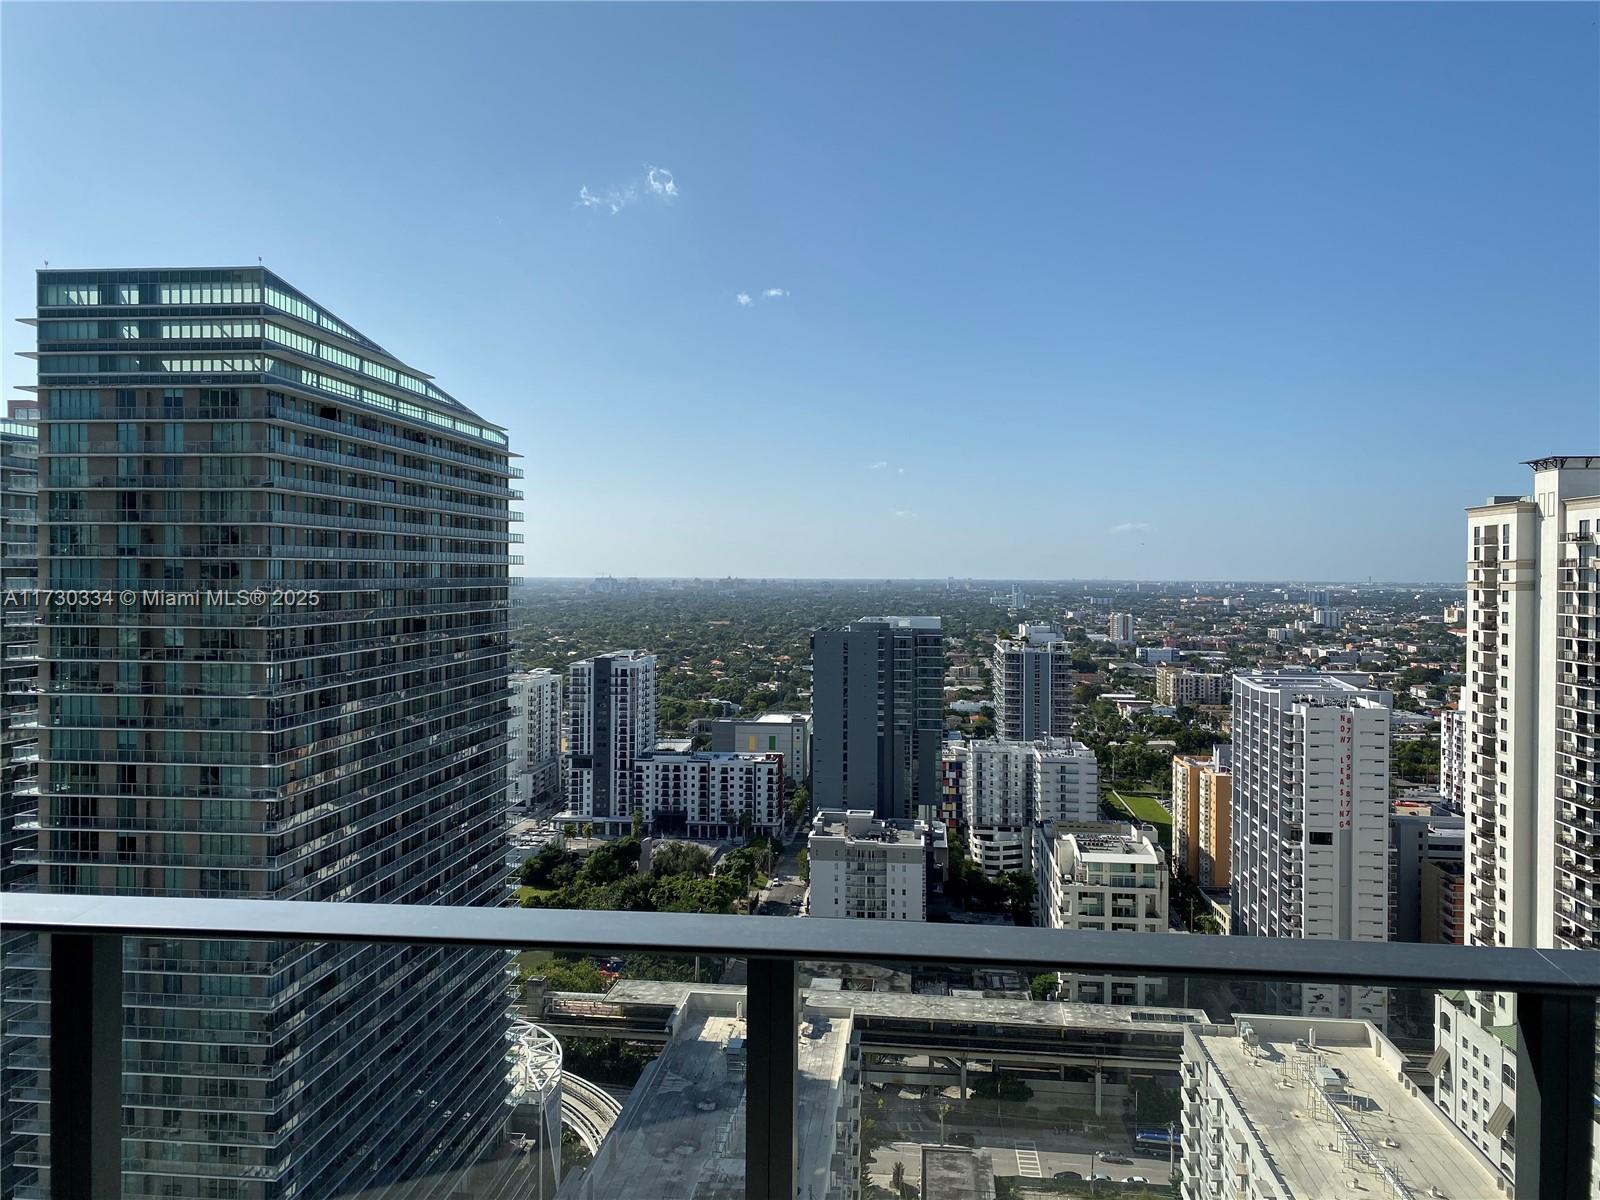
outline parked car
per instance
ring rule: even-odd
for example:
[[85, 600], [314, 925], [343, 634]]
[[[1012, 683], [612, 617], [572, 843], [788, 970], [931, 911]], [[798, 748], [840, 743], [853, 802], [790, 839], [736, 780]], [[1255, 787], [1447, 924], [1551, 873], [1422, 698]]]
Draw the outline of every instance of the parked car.
[[1133, 1184], [1147, 1184], [1151, 1181], [1145, 1177], [1136, 1175], [1127, 1177], [1123, 1182]]
[[1054, 1173], [1051, 1178], [1056, 1181], [1080, 1181], [1084, 1178], [1081, 1173], [1070, 1170], [1063, 1170]]
[[1118, 1154], [1099, 1154], [1099, 1162], [1115, 1165], [1132, 1165], [1133, 1160], [1126, 1156]]

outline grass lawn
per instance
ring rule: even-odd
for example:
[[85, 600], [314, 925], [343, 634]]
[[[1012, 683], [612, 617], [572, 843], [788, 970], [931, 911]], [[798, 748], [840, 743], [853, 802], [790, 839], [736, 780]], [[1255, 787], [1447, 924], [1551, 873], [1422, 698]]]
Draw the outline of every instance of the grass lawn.
[[517, 888], [517, 898], [519, 903], [531, 896], [547, 896], [552, 893], [555, 889], [529, 886], [521, 886]]
[[1170, 848], [1172, 816], [1152, 794], [1123, 793], [1114, 789], [1110, 792], [1109, 799], [1112, 806], [1138, 821], [1151, 824], [1157, 827], [1162, 844]]

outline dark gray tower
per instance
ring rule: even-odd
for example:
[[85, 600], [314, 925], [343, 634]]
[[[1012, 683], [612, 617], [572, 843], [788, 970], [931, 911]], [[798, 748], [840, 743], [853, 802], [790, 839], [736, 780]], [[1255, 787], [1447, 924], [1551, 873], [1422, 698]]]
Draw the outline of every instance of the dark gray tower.
[[813, 799], [816, 809], [868, 809], [883, 817], [910, 818], [939, 801], [939, 759], [943, 725], [943, 648], [939, 617], [865, 617], [841, 628], [819, 630], [812, 637], [814, 676], [813, 719]]

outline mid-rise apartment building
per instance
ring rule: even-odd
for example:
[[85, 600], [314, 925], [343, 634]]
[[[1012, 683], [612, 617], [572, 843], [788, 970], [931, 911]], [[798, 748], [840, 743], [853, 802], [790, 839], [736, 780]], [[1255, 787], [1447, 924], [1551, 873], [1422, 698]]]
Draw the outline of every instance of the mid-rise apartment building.
[[1420, 872], [1419, 941], [1426, 943], [1465, 945], [1468, 916], [1464, 861], [1430, 860], [1422, 861]]
[[808, 841], [810, 880], [806, 911], [810, 917], [851, 918], [926, 921], [929, 881], [947, 857], [947, 837], [943, 826], [926, 822], [878, 818], [869, 810], [819, 812], [814, 819]]
[[[1459, 706], [1467, 737], [1465, 770], [1467, 941], [1473, 945], [1595, 949], [1600, 945], [1600, 652], [1600, 456], [1558, 456], [1533, 461], [1530, 494], [1497, 496], [1467, 510], [1467, 662]], [[1434, 1098], [1511, 1181], [1515, 1176], [1515, 1143], [1508, 1124], [1515, 1107], [1515, 1051], [1509, 1044], [1515, 1013], [1514, 997], [1500, 992], [1452, 993], [1440, 1000]]]
[[1208, 755], [1174, 755], [1172, 766], [1171, 810], [1173, 817], [1173, 841], [1172, 870], [1207, 888], [1227, 888], [1230, 882], [1232, 778], [1230, 745], [1220, 744]]
[[539, 805], [555, 801], [563, 795], [561, 784], [561, 678], [554, 670], [540, 669], [511, 675], [511, 701], [509, 767], [513, 800], [524, 804]]
[[1345, 609], [1335, 606], [1318, 606], [1313, 609], [1312, 624], [1319, 628], [1334, 629], [1342, 628], [1346, 617]]
[[[1149, 831], [1132, 825], [1090, 823], [1077, 825], [1039, 825], [1033, 830], [1039, 924], [1049, 928], [1140, 933], [1168, 931], [1169, 873], [1162, 848]], [[1164, 993], [1164, 980], [1158, 978], [1062, 973], [1060, 998], [1071, 1001], [1117, 1004], [1145, 1004], [1159, 1001]]]
[[1464, 812], [1468, 787], [1468, 730], [1465, 710], [1451, 705], [1440, 712], [1440, 753], [1439, 792], [1446, 803], [1457, 812]]
[[[1388, 929], [1388, 877], [1390, 725], [1390, 694], [1310, 671], [1238, 671], [1232, 687], [1231, 928], [1236, 935], [1386, 941]], [[1307, 984], [1297, 1000], [1307, 1016], [1352, 1016], [1384, 1024], [1387, 995], [1381, 988]]]
[[[1389, 871], [1390, 900], [1389, 909], [1389, 941], [1424, 942], [1423, 925], [1428, 906], [1424, 896], [1424, 872], [1427, 865], [1447, 863], [1465, 867], [1465, 818], [1447, 815], [1392, 813], [1390, 818]], [[1432, 918], [1436, 923], [1440, 915], [1435, 909]]]
[[1157, 702], [1164, 705], [1181, 706], [1216, 705], [1226, 703], [1228, 697], [1229, 679], [1221, 673], [1206, 673], [1193, 671], [1173, 663], [1163, 663], [1157, 666], [1155, 686]]
[[779, 753], [761, 754], [652, 750], [639, 755], [633, 761], [632, 808], [642, 813], [646, 829], [653, 833], [711, 839], [774, 833], [781, 827], [784, 810], [784, 759]]
[[1032, 830], [1037, 823], [1088, 822], [1098, 819], [1098, 768], [1094, 753], [1085, 744], [1060, 737], [1024, 742], [996, 738], [976, 740], [968, 745], [963, 780], [968, 855], [992, 878], [1009, 871], [1031, 871]]
[[569, 664], [567, 675], [568, 758], [566, 768], [567, 814], [581, 818], [601, 832], [624, 832], [632, 825], [634, 760], [655, 748], [657, 741], [657, 660], [653, 654], [639, 649], [611, 652]]
[[770, 712], [747, 718], [736, 717], [714, 720], [711, 726], [712, 750], [746, 754], [766, 754], [777, 753], [783, 755], [785, 777], [794, 785], [806, 784], [810, 776], [811, 716], [805, 713]]
[[1071, 733], [1072, 673], [1072, 651], [1055, 626], [1020, 624], [1014, 637], [998, 638], [993, 648], [992, 673], [996, 732], [999, 737], [1019, 741], [1030, 741], [1046, 737], [1067, 737]]
[[1343, 1195], [1399, 1197], [1444, 1196], [1490, 1200], [1500, 1194], [1494, 1174], [1408, 1080], [1406, 1056], [1369, 1021], [1240, 1014], [1226, 1025], [1195, 1024], [1185, 1028], [1181, 1078], [1182, 1123], [1181, 1194], [1184, 1200], [1246, 1200]]
[[[43, 892], [490, 906], [503, 902], [508, 700], [508, 569], [513, 475], [505, 433], [268, 269], [43, 271], [38, 275], [39, 584], [82, 601], [38, 608], [38, 839], [26, 854]], [[353, 1194], [442, 1198], [464, 1185], [495, 1197], [506, 1116], [504, 955], [480, 950], [372, 945], [130, 940], [125, 943], [125, 999], [132, 1031], [124, 1074], [123, 1194], [267, 1200]], [[24, 1095], [45, 1128], [43, 1052], [7, 1061], [7, 1095]], [[23, 1162], [6, 1187], [19, 1200], [47, 1196], [50, 1172]], [[24, 1015], [32, 968], [7, 969], [6, 1020]]]
[[812, 762], [812, 795], [816, 810], [868, 810], [885, 818], [905, 819], [924, 816], [939, 804], [943, 721], [943, 639], [938, 616], [862, 618], [842, 627], [817, 630], [812, 637], [814, 674]]
[[940, 805], [934, 819], [948, 826], [964, 819], [965, 774], [968, 762], [968, 743], [963, 741], [946, 741], [941, 747], [941, 792]]

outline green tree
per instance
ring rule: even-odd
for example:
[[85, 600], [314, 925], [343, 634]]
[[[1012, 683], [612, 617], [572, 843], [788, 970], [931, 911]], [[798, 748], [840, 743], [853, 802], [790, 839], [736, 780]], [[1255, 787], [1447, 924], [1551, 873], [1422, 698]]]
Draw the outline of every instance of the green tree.
[[1161, 1126], [1180, 1120], [1181, 1104], [1177, 1090], [1164, 1086], [1153, 1079], [1149, 1079], [1135, 1086], [1134, 1093], [1135, 1120], [1142, 1125]]
[[808, 816], [811, 798], [809, 790], [803, 783], [795, 788], [788, 801], [788, 816], [790, 824], [799, 825]]
[[635, 809], [631, 815], [631, 830], [632, 836], [636, 839], [642, 838], [644, 830], [644, 817], [642, 811]]
[[550, 990], [565, 992], [604, 992], [605, 982], [595, 964], [585, 959], [567, 960], [555, 959], [543, 969], [542, 973]]
[[711, 872], [709, 855], [705, 849], [690, 843], [671, 842], [655, 850], [651, 857], [651, 871], [656, 877], [676, 875], [709, 876]]
[[1005, 909], [1018, 925], [1031, 924], [1037, 888], [1034, 878], [1029, 872], [1016, 871], [1003, 874], [998, 882], [1003, 890], [1003, 902]]
[[548, 885], [553, 874], [566, 860], [565, 852], [556, 843], [549, 843], [532, 856], [525, 860], [521, 873], [521, 882], [524, 886], [541, 887]]
[[897, 1159], [894, 1163], [891, 1174], [891, 1187], [895, 1194], [902, 1197], [905, 1195], [905, 1169], [903, 1161]]
[[1011, 1072], [1001, 1071], [990, 1074], [979, 1080], [972, 1090], [977, 1098], [1008, 1102], [1025, 1103], [1032, 1100], [1034, 1094], [1032, 1088], [1019, 1076]]
[[1029, 984], [1031, 998], [1036, 1001], [1046, 1000], [1054, 993], [1059, 985], [1058, 976], [1052, 973], [1041, 973], [1033, 976]]

